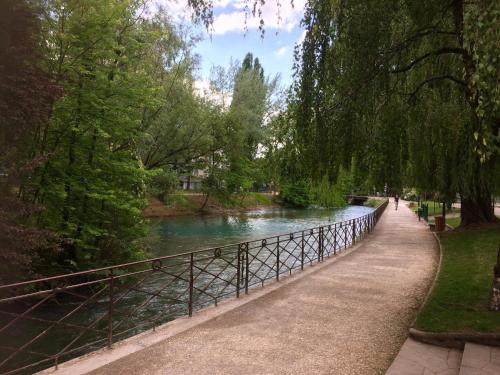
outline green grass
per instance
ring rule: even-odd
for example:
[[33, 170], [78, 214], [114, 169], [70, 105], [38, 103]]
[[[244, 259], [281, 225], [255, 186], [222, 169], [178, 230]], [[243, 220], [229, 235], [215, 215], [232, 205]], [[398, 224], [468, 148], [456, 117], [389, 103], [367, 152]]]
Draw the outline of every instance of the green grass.
[[460, 224], [461, 223], [461, 219], [460, 217], [456, 217], [454, 218], [446, 218], [446, 224], [447, 224], [453, 227], [453, 228], [457, 228]]
[[172, 207], [176, 206], [176, 207], [188, 209], [194, 209], [198, 208], [196, 204], [195, 204], [186, 198], [186, 194], [185, 196], [182, 191], [174, 193], [168, 196], [167, 206]]
[[256, 204], [263, 205], [270, 205], [274, 204], [273, 200], [271, 195], [257, 192], [249, 192], [248, 194], [247, 192], [247, 196], [245, 199], [250, 202], [255, 202]]
[[418, 329], [435, 332], [500, 332], [500, 316], [498, 312], [488, 311], [488, 302], [492, 283], [493, 267], [495, 263], [500, 241], [500, 231], [498, 226], [488, 228], [451, 231], [442, 235], [441, 240], [443, 255], [441, 270], [435, 288], [425, 306], [417, 318], [416, 325]]
[[371, 198], [366, 201], [364, 205], [370, 207], [376, 208], [380, 206], [384, 201], [384, 199], [377, 199]]
[[[438, 202], [430, 201], [424, 201], [421, 203], [427, 204], [428, 206], [428, 216], [441, 215], [442, 213], [442, 203]], [[460, 212], [460, 208], [452, 207], [451, 212], [450, 210], [446, 210], [447, 213], [454, 212]], [[416, 205], [414, 208], [414, 212], [417, 212], [418, 208]]]

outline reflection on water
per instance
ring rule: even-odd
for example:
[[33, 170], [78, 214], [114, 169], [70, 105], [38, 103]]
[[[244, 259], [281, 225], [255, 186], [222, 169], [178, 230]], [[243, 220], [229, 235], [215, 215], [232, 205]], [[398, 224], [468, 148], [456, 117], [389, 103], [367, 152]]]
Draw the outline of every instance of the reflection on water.
[[213, 247], [283, 234], [289, 233], [330, 223], [338, 222], [362, 216], [372, 211], [371, 207], [355, 206], [349, 206], [341, 209], [300, 209], [276, 208], [254, 211], [239, 215], [209, 216], [191, 216], [170, 218], [154, 221], [152, 225], [152, 237], [148, 242], [154, 255], [159, 256], [175, 254], [209, 247]]

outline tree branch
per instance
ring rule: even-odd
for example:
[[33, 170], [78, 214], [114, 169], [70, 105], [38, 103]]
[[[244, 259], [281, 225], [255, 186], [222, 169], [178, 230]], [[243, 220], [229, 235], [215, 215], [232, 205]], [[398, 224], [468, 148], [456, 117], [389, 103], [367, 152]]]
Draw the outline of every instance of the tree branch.
[[427, 58], [436, 56], [444, 54], [463, 54], [464, 50], [463, 48], [455, 48], [445, 47], [438, 50], [427, 53], [419, 57], [413, 61], [408, 65], [402, 68], [396, 69], [397, 70], [392, 70], [391, 73], [400, 73], [405, 72], [410, 70], [416, 65], [420, 62]]
[[411, 99], [412, 98], [415, 97], [415, 96], [422, 87], [432, 82], [439, 80], [450, 80], [460, 85], [465, 86], [467, 86], [465, 82], [450, 75], [441, 75], [443, 76], [438, 76], [427, 79], [420, 83], [413, 92], [404, 95], [409, 95]]

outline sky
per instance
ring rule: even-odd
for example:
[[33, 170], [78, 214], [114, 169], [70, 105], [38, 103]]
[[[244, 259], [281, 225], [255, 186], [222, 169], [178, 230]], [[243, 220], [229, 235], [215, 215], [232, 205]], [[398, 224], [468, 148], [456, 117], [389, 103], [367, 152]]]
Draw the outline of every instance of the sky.
[[[287, 86], [292, 83], [292, 66], [294, 61], [293, 54], [295, 44], [301, 42], [304, 36], [304, 31], [300, 26], [305, 0], [293, 0], [293, 8], [290, 0], [280, 0], [281, 7], [276, 0], [268, 0], [262, 8], [262, 18], [265, 23], [265, 34], [263, 39], [259, 28], [259, 19], [249, 14], [246, 24], [247, 29], [245, 32], [245, 0], [214, 0], [214, 22], [209, 33], [203, 26], [196, 27], [196, 32], [202, 35], [203, 39], [195, 48], [194, 52], [200, 55], [201, 59], [198, 81], [199, 87], [207, 84], [211, 66], [218, 65], [228, 67], [231, 59], [242, 61], [247, 52], [251, 52], [254, 56], [259, 58], [266, 75], [271, 76], [280, 73], [282, 85]], [[190, 13], [187, 7], [187, 0], [162, 0], [175, 22], [191, 23], [190, 18]], [[281, 18], [278, 17], [278, 8]]]

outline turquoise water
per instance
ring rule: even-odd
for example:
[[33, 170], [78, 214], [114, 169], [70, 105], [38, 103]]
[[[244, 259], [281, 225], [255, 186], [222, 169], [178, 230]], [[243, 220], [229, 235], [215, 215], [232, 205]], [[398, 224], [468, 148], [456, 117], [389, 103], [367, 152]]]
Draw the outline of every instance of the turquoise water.
[[358, 206], [347, 206], [346, 208], [336, 209], [300, 209], [276, 208], [254, 211], [239, 215], [209, 216], [191, 216], [170, 218], [154, 221], [152, 225], [152, 233], [149, 240], [148, 245], [155, 256], [171, 255], [195, 250], [268, 237], [281, 234], [285, 234], [318, 226], [351, 219], [365, 215], [374, 210], [370, 207]]

